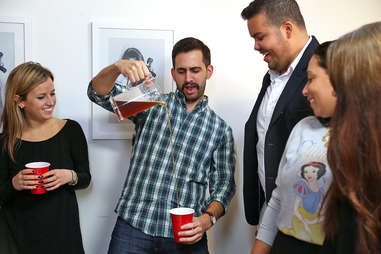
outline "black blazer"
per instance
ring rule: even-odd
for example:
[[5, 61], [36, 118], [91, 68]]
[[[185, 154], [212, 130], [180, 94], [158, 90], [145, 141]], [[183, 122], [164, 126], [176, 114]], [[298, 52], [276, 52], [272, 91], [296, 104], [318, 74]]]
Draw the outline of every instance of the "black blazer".
[[271, 197], [272, 191], [275, 187], [275, 182], [277, 175], [279, 165], [287, 140], [292, 129], [297, 122], [307, 116], [313, 114], [308, 102], [302, 94], [302, 91], [307, 81], [307, 67], [310, 59], [315, 49], [319, 44], [314, 36], [312, 40], [306, 49], [285, 87], [276, 105], [266, 134], [265, 143], [264, 161], [265, 167], [265, 181], [266, 189], [265, 194], [261, 186], [258, 175], [258, 164], [256, 147], [258, 140], [256, 125], [257, 121], [257, 114], [261, 103], [267, 88], [270, 84], [270, 75], [267, 73], [264, 77], [262, 87], [250, 116], [245, 125], [244, 158], [244, 172], [243, 177], [244, 182], [243, 191], [246, 221], [253, 226], [258, 224], [261, 207], [265, 201], [268, 202]]

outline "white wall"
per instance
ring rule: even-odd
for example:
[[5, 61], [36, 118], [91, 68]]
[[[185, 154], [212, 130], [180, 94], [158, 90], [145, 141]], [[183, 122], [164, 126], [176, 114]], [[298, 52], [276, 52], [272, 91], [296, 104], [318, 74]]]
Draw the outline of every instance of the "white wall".
[[[191, 1], [149, 0], [68, 0], [64, 1], [40, 0], [0, 0], [0, 16], [30, 18], [32, 27], [32, 59], [51, 69], [55, 75], [55, 84], [58, 96], [56, 116], [78, 120], [88, 137], [91, 166], [93, 181], [90, 187], [77, 193], [80, 208], [81, 224], [86, 252], [90, 254], [105, 254], [115, 219], [113, 210], [120, 193], [128, 164], [131, 144], [130, 140], [113, 140], [93, 141], [90, 137], [90, 103], [86, 95], [87, 84], [91, 77], [91, 44], [90, 21], [107, 20], [128, 23], [130, 28], [170, 29], [175, 31], [175, 41], [187, 36], [194, 36], [200, 38], [211, 48], [212, 62], [215, 67], [214, 75], [208, 83], [206, 92], [209, 96], [211, 105], [233, 128], [236, 143], [237, 159], [236, 181], [238, 188], [227, 215], [209, 232], [210, 252], [219, 254], [248, 253], [252, 245], [254, 228], [247, 225], [243, 214], [242, 189], [242, 174], [243, 126], [249, 115], [260, 88], [262, 77], [267, 68], [260, 55], [253, 51], [253, 42], [248, 35], [246, 24], [240, 17], [241, 10], [249, 4], [250, 0], [195, 0]], [[377, 0], [314, 0], [298, 0], [310, 33], [315, 35], [321, 42], [335, 38], [366, 23], [381, 20], [381, 1]]]

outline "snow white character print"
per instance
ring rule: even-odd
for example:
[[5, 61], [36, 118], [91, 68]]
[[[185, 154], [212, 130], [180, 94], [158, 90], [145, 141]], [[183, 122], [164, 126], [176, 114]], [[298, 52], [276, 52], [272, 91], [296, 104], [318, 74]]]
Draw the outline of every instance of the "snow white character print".
[[324, 233], [322, 227], [323, 216], [320, 211], [320, 210], [326, 190], [329, 186], [319, 186], [324, 184], [319, 184], [319, 180], [326, 172], [326, 165], [320, 162], [309, 162], [301, 167], [301, 171], [300, 174], [301, 178], [293, 187], [296, 198], [294, 204], [294, 214], [292, 217], [292, 228], [285, 228], [284, 232], [294, 236], [299, 239], [322, 245], [324, 239]]

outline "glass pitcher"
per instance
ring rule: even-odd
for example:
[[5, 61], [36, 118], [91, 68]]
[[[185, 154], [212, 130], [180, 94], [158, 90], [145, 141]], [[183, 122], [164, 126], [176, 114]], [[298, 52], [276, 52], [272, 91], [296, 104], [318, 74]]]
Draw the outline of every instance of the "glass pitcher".
[[153, 106], [158, 105], [164, 105], [161, 95], [154, 83], [155, 79], [152, 75], [146, 79], [128, 86], [125, 91], [115, 96], [111, 96], [109, 100], [115, 113], [118, 118], [118, 120], [122, 120], [145, 110]]

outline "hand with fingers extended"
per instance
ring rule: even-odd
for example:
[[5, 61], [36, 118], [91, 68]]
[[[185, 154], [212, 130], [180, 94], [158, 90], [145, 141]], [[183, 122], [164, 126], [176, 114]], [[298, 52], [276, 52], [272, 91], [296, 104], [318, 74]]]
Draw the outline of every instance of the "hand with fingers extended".
[[63, 185], [64, 185], [73, 181], [73, 174], [72, 170], [66, 169], [54, 169], [47, 172], [42, 175], [43, 181], [42, 179], [43, 184], [43, 188], [47, 189], [45, 190], [47, 191], [51, 191], [56, 189]]
[[124, 59], [117, 61], [114, 65], [119, 69], [120, 73], [127, 77], [133, 83], [142, 80], [146, 78], [150, 75], [150, 72], [146, 65], [143, 61], [129, 60]]
[[12, 184], [14, 188], [15, 189], [19, 191], [24, 190], [31, 190], [37, 187], [35, 186], [40, 182], [42, 177], [37, 175], [33, 175], [34, 171], [33, 169], [23, 169], [16, 175], [12, 178]]
[[181, 231], [178, 233], [181, 238], [180, 237], [180, 241], [184, 244], [193, 244], [201, 240], [204, 234], [212, 225], [210, 220], [210, 216], [206, 214], [204, 214], [198, 217], [194, 217], [193, 222], [181, 226]]

